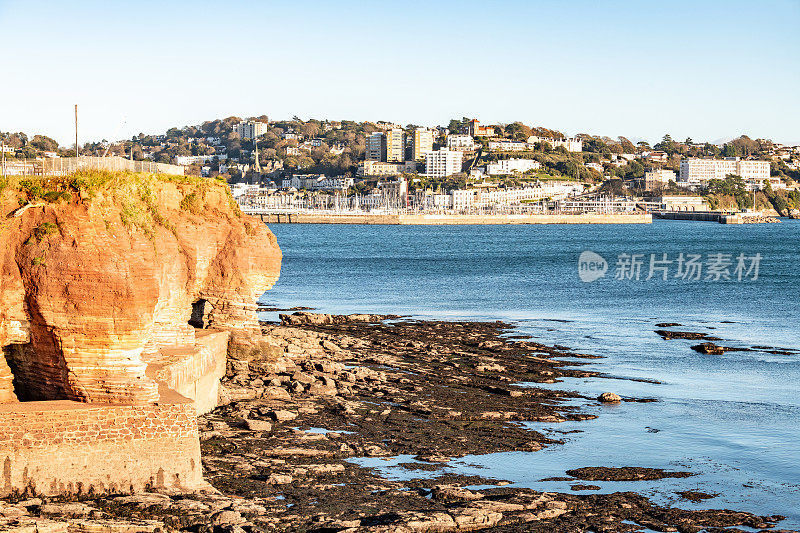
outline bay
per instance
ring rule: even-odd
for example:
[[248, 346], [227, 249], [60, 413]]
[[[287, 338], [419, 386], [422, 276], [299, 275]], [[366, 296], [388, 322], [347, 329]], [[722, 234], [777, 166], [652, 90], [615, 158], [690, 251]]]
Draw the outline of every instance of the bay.
[[[497, 454], [464, 458], [451, 464], [451, 470], [497, 477], [540, 490], [569, 491], [569, 483], [538, 481], [580, 466], [646, 466], [687, 469], [699, 474], [691, 478], [630, 483], [600, 482], [601, 491], [633, 490], [684, 508], [724, 507], [789, 517], [779, 527], [800, 527], [800, 351], [798, 292], [800, 285], [800, 221], [785, 220], [780, 224], [733, 226], [699, 222], [657, 221], [648, 225], [527, 226], [440, 226], [270, 225], [285, 255], [280, 280], [259, 301], [279, 307], [306, 306], [328, 313], [390, 313], [437, 319], [503, 320], [544, 343], [560, 343], [582, 352], [604, 355], [592, 368], [613, 378], [570, 379], [547, 386], [595, 395], [608, 390], [624, 395], [655, 398], [659, 402], [608, 407], [585, 401], [584, 410], [600, 415], [595, 421], [531, 426], [565, 440], [565, 444], [529, 454]], [[702, 355], [689, 347], [699, 341], [661, 339], [657, 328], [703, 332], [720, 338], [719, 345], [744, 348], [766, 346], [791, 350], [786, 355], [763, 349], [729, 352], [721, 356]], [[583, 251], [593, 251], [606, 261], [606, 275], [590, 283], [580, 280], [577, 260]], [[699, 280], [678, 278], [680, 254], [685, 260], [697, 254], [703, 269]], [[696, 505], [676, 497], [675, 491], [689, 489], [719, 495]], [[401, 476], [402, 472], [381, 460], [380, 465], [387, 475]], [[714, 266], [730, 275], [730, 279], [715, 279]], [[671, 329], [655, 326], [664, 322], [682, 324]], [[741, 281], [736, 268], [741, 254], [743, 262]], [[276, 313], [262, 313], [262, 319], [276, 319]], [[629, 266], [641, 262], [639, 275]], [[656, 269], [649, 280], [651, 256]], [[757, 256], [758, 274], [751, 267]]]

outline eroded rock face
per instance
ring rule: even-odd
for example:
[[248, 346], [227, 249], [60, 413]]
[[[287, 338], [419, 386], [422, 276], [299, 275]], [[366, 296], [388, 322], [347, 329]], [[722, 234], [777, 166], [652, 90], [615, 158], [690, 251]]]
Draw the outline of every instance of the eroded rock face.
[[239, 214], [223, 183], [209, 181], [202, 185], [141, 176], [119, 177], [90, 194], [73, 191], [70, 201], [38, 202], [17, 216], [6, 217], [19, 207], [22, 193], [8, 189], [0, 195], [0, 342], [0, 402], [19, 400], [73, 399], [78, 401], [112, 403], [151, 402], [159, 399], [158, 385], [145, 374], [147, 357], [163, 347], [194, 344], [194, 328], [188, 324], [194, 308], [203, 307], [202, 325], [247, 333], [258, 332], [255, 299], [274, 284], [280, 272], [281, 253], [274, 236], [260, 221]]

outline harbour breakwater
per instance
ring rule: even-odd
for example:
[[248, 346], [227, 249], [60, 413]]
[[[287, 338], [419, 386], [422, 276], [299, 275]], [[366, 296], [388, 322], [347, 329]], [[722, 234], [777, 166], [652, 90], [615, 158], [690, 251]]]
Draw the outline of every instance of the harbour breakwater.
[[706, 212], [657, 211], [653, 213], [656, 218], [670, 220], [702, 221], [717, 222], [721, 224], [742, 224], [765, 223], [777, 223], [781, 221], [774, 216], [755, 214], [742, 213]]
[[491, 214], [481, 215], [459, 214], [322, 214], [296, 213], [264, 213], [257, 215], [266, 223], [330, 224], [405, 225], [503, 225], [526, 224], [647, 224], [652, 222], [652, 215], [645, 213], [623, 214], [602, 214], [598, 213], [576, 214]]

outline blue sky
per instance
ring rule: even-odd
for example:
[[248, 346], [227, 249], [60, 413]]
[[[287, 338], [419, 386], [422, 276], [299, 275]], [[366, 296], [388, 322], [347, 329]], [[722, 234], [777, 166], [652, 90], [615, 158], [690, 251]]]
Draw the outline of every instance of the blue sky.
[[80, 105], [80, 141], [122, 138], [234, 115], [369, 120], [432, 125], [469, 115], [488, 123], [519, 121], [565, 131], [656, 140], [668, 132], [675, 138], [712, 141], [744, 134], [800, 144], [800, 0], [631, 2], [623, 1], [402, 1], [390, 2], [297, 0], [284, 2], [112, 1], [35, 2], [0, 0], [0, 130], [46, 133], [65, 145], [72, 142], [72, 104]]

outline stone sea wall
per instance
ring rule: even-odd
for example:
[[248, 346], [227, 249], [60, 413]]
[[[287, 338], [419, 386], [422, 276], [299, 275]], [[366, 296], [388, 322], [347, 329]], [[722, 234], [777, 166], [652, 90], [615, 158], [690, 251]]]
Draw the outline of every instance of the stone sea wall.
[[381, 225], [502, 225], [525, 224], [621, 224], [652, 223], [652, 214], [575, 214], [553, 215], [442, 215], [430, 214], [426, 215], [404, 214], [395, 215], [387, 214], [336, 215], [314, 214], [266, 214], [261, 216], [262, 220], [269, 223], [370, 224]]
[[169, 403], [154, 405], [98, 406], [67, 401], [30, 402], [0, 405], [0, 461], [3, 471], [0, 481], [0, 494], [30, 490], [40, 494], [124, 492], [142, 490], [148, 487], [159, 487], [191, 490], [203, 487], [196, 416], [193, 402], [176, 397]]

